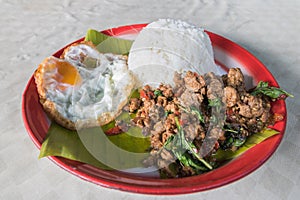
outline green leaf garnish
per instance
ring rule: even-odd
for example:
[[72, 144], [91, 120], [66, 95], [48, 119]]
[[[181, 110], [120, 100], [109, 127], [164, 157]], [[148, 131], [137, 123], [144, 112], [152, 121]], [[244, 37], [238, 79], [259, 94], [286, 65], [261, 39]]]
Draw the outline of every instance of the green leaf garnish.
[[75, 131], [71, 131], [60, 126], [53, 121], [49, 129], [46, 137], [41, 147], [39, 157], [40, 158], [48, 156], [58, 156], [78, 161], [85, 163], [88, 163], [94, 166], [98, 167], [102, 169], [112, 169], [100, 162], [91, 155], [84, 146], [81, 141], [78, 135]]
[[[178, 132], [172, 139], [172, 141], [167, 141], [168, 149], [172, 151], [173, 153], [184, 166], [193, 167], [191, 168], [197, 169], [201, 169], [206, 171], [212, 169], [212, 166], [208, 163], [195, 152], [196, 148], [192, 142], [188, 142], [185, 138], [184, 132], [181, 126], [177, 117], [175, 117], [175, 120]], [[199, 165], [195, 163], [200, 162]], [[205, 166], [201, 166], [200, 163], [203, 165]]]
[[155, 97], [162, 96], [162, 91], [160, 90], [154, 90], [154, 93]]
[[235, 151], [218, 149], [218, 150], [215, 155], [212, 156], [217, 159], [219, 161], [223, 161], [232, 159], [237, 157], [248, 150], [249, 149], [256, 145], [273, 136], [274, 135], [281, 133], [277, 131], [272, 129], [265, 129], [261, 131], [261, 132], [253, 134], [254, 135], [249, 136], [245, 142], [239, 149]]
[[[142, 162], [149, 155], [147, 151], [150, 145], [150, 140], [142, 135], [141, 129], [137, 127], [133, 127], [128, 130], [128, 132], [122, 133], [117, 135], [107, 136], [100, 130], [100, 127], [84, 129], [78, 132], [68, 130], [53, 122], [52, 122], [41, 148], [39, 158], [50, 156], [58, 156], [89, 164], [102, 169], [111, 170], [111, 166], [115, 166], [119, 169], [125, 169], [137, 167], [143, 167]], [[100, 156], [102, 162], [95, 158], [95, 155]], [[109, 125], [107, 125], [106, 129], [113, 125], [113, 122]], [[110, 148], [112, 143], [116, 148]], [[109, 163], [109, 166], [102, 163]], [[127, 116], [123, 116], [121, 117], [127, 118]], [[119, 154], [124, 151], [125, 153]]]
[[192, 113], [190, 114], [196, 115], [200, 122], [204, 123], [204, 116], [201, 112], [200, 110], [193, 106], [192, 106], [189, 108], [187, 108], [181, 105], [179, 105], [180, 108], [187, 113]]
[[171, 111], [165, 111], [165, 117], [168, 117], [168, 115], [174, 113]]
[[201, 111], [194, 107], [191, 107], [191, 113], [195, 115], [196, 115], [200, 122], [204, 123], [204, 117], [202, 113], [200, 112]]
[[139, 98], [140, 97], [140, 93], [138, 89], [136, 89], [132, 91], [130, 95], [130, 98]]
[[211, 107], [220, 107], [221, 105], [221, 100], [218, 98], [214, 98], [216, 99], [208, 99], [208, 103], [210, 104], [207, 104]]
[[293, 95], [289, 93], [282, 89], [274, 87], [269, 86], [268, 82], [266, 82], [260, 81], [254, 90], [251, 94], [253, 95], [262, 94], [272, 98], [273, 99], [285, 99], [287, 97], [294, 97]]
[[95, 45], [99, 52], [104, 53], [123, 54], [123, 55], [128, 54], [132, 45], [133, 41], [109, 36], [102, 33], [96, 30], [90, 29], [87, 32], [85, 37], [85, 41], [90, 41]]

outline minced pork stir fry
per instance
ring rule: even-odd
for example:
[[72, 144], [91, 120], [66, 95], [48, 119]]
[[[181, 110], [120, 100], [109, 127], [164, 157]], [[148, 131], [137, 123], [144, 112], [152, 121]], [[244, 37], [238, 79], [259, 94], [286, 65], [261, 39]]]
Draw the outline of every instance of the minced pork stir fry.
[[245, 142], [247, 137], [262, 130], [262, 129], [280, 119], [283, 116], [273, 115], [270, 110], [271, 106], [270, 102], [275, 99], [284, 98], [289, 94], [277, 88], [269, 87], [267, 83], [261, 81], [255, 89], [247, 91], [245, 85], [244, 76], [239, 68], [230, 68], [228, 74], [221, 76], [216, 76], [213, 72], [202, 75], [189, 71], [184, 74], [176, 73], [174, 78], [175, 86], [162, 84], [157, 88], [152, 88], [148, 85], [144, 86], [140, 91], [140, 98], [131, 98], [128, 105], [124, 108], [131, 113], [135, 113], [135, 117], [131, 120], [135, 125], [141, 127], [143, 134], [150, 137], [151, 141], [151, 146], [150, 157], [143, 162], [147, 166], [157, 166], [161, 173], [162, 177], [182, 177], [200, 174], [215, 168], [218, 163], [213, 159], [212, 155], [220, 148], [224, 150], [236, 150]]

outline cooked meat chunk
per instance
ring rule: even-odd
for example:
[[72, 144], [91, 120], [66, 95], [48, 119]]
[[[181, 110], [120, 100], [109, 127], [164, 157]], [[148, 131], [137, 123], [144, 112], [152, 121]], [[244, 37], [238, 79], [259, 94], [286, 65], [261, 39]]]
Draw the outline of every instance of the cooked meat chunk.
[[224, 92], [223, 91], [224, 85], [221, 78], [216, 76], [213, 72], [208, 72], [210, 73], [205, 74], [205, 80], [207, 84], [207, 98], [210, 99], [222, 98], [224, 96]]
[[246, 118], [250, 118], [253, 117], [253, 114], [252, 114], [250, 106], [246, 104], [240, 102], [238, 103], [239, 113], [240, 115], [246, 117]]
[[171, 131], [171, 132], [176, 129], [176, 126], [173, 119], [169, 117], [165, 120], [165, 124], [164, 125], [167, 131]]
[[157, 99], [157, 103], [155, 103], [159, 106], [161, 106], [165, 107], [166, 106], [168, 102], [166, 97], [164, 96], [158, 96]]
[[263, 102], [261, 98], [254, 96], [251, 95], [247, 100], [248, 102], [249, 107], [250, 105], [252, 115], [254, 116], [252, 117], [257, 117], [261, 116], [264, 111]]
[[156, 131], [151, 131], [151, 146], [152, 148], [157, 150], [161, 148], [163, 145], [161, 139], [161, 133], [160, 133]]
[[159, 121], [164, 118], [165, 118], [165, 111], [163, 107], [161, 106], [159, 106], [153, 105], [148, 111], [150, 119], [154, 122], [152, 123], [155, 123]]
[[143, 122], [146, 128], [147, 126], [148, 128], [152, 126], [152, 122], [150, 118], [149, 117], [145, 117], [143, 120]]
[[182, 105], [186, 107], [189, 107], [194, 106], [198, 107], [200, 104], [198, 100], [199, 99], [198, 94], [198, 93], [191, 92], [190, 90], [185, 90], [181, 95], [179, 98], [179, 100], [181, 104]]
[[[270, 117], [271, 116], [270, 111], [269, 109], [265, 109], [261, 116], [261, 118], [260, 118], [262, 123], [267, 123]], [[281, 120], [284, 118], [279, 119]]]
[[227, 76], [227, 85], [230, 86], [234, 87], [235, 88], [240, 92], [244, 91], [245, 89], [245, 87], [244, 76], [239, 68], [230, 68]]
[[179, 108], [178, 105], [173, 102], [168, 102], [168, 103], [165, 108], [166, 111], [170, 111], [168, 112], [174, 113], [178, 112]]
[[140, 107], [141, 101], [140, 99], [136, 98], [132, 98], [130, 99], [129, 112], [134, 112]]
[[204, 140], [205, 145], [202, 145], [200, 149], [200, 153], [201, 157], [208, 157], [212, 154], [215, 147], [215, 145], [219, 138], [223, 133], [223, 131], [222, 129], [218, 127], [214, 127], [214, 128], [209, 129]]
[[200, 127], [199, 123], [193, 123], [188, 124], [188, 125], [184, 127], [184, 130], [186, 134], [186, 138], [190, 141], [193, 141], [195, 138], [199, 137], [200, 131], [201, 131], [201, 127]]
[[163, 122], [161, 121], [157, 122], [154, 126], [155, 127], [153, 127], [156, 132], [161, 133], [165, 131], [166, 129]]
[[161, 158], [165, 160], [167, 160], [171, 162], [174, 162], [176, 160], [173, 155], [172, 153], [167, 150], [163, 148], [160, 153]]
[[[150, 109], [155, 103], [155, 101], [151, 99], [147, 100], [144, 100], [143, 103], [144, 110], [146, 110], [146, 111]], [[145, 112], [148, 113], [150, 112]]]
[[159, 89], [162, 93], [164, 97], [169, 98], [173, 97], [173, 91], [170, 85], [165, 85], [161, 84], [159, 87]]
[[203, 99], [204, 100], [206, 93], [206, 88], [205, 87], [201, 88], [201, 89], [199, 93], [196, 93], [196, 95], [198, 98], [199, 103], [202, 103]]
[[184, 78], [185, 86], [187, 89], [193, 92], [199, 92], [204, 85], [205, 87], [205, 82], [203, 78], [204, 77], [198, 76], [196, 76], [198, 75], [190, 71], [188, 71], [185, 76]]
[[239, 101], [239, 97], [238, 93], [235, 88], [231, 87], [232, 86], [228, 86], [224, 88], [224, 93], [226, 100], [226, 106], [230, 108], [234, 106]]
[[243, 96], [242, 101], [238, 103], [239, 110], [239, 114], [243, 116], [248, 118], [257, 117], [261, 116], [264, 112], [265, 111], [265, 107], [263, 105], [263, 100], [259, 97], [246, 94], [247, 95]]

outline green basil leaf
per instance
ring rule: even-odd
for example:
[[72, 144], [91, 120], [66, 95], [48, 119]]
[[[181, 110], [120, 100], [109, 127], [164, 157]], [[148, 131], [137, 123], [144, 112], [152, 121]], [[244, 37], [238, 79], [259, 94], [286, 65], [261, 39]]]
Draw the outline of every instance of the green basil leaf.
[[204, 117], [200, 110], [199, 110], [196, 108], [192, 106], [191, 109], [191, 113], [196, 115], [200, 122], [205, 123], [204, 121]]
[[155, 90], [154, 93], [155, 97], [162, 96], [162, 91], [160, 90]]
[[221, 105], [221, 100], [218, 98], [214, 98], [216, 99], [208, 99], [208, 103], [210, 104], [207, 104], [211, 107], [220, 107]]
[[[174, 153], [182, 164], [186, 166], [190, 166], [188, 160], [187, 155], [183, 154], [182, 152], [188, 151], [199, 161], [208, 169], [212, 170], [213, 168], [213, 167], [197, 154], [194, 150], [195, 147], [193, 143], [187, 141], [185, 138], [184, 132], [177, 117], [175, 117], [175, 121], [177, 128], [178, 132], [174, 137], [173, 141], [179, 141], [179, 144], [175, 142], [174, 143], [173, 153]], [[199, 166], [200, 168], [202, 167], [200, 166]]]
[[266, 82], [260, 81], [257, 86], [256, 88], [268, 87], [269, 86], [268, 82]]
[[275, 99], [281, 98], [283, 96], [290, 97], [294, 97], [293, 95], [280, 88], [273, 87], [269, 86], [268, 82], [266, 82], [260, 81], [257, 86], [251, 94], [253, 95], [262, 94], [272, 98]]

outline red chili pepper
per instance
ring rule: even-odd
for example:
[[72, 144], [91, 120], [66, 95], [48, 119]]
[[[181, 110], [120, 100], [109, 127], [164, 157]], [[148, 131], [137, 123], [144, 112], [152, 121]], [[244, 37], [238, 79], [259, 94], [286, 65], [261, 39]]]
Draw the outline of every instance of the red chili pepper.
[[149, 98], [144, 90], [140, 90], [140, 97], [144, 98], [148, 100]]
[[177, 116], [181, 115], [180, 114], [180, 112], [176, 110], [175, 109], [174, 114]]
[[234, 114], [233, 109], [229, 108], [231, 109], [227, 109], [226, 112], [226, 114], [229, 116], [233, 114], [233, 112]]
[[108, 135], [115, 135], [119, 134], [123, 132], [121, 128], [119, 126], [115, 126], [115, 127], [109, 129], [105, 131], [105, 134]]
[[220, 146], [218, 141], [216, 141], [214, 148], [215, 149], [217, 149], [215, 150], [219, 149]]

